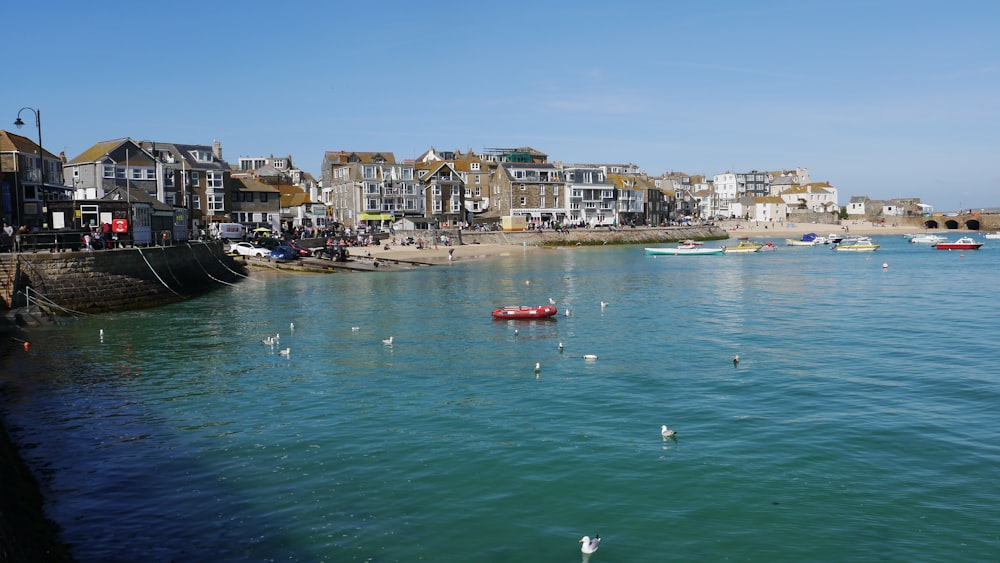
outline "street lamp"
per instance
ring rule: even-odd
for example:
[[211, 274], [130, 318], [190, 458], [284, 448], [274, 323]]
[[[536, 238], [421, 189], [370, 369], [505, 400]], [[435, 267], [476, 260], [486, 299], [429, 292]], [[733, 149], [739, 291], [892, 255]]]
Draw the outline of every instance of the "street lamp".
[[[26, 124], [21, 117], [21, 113], [26, 110], [30, 111], [34, 114], [38, 135], [39, 163], [40, 170], [41, 190], [39, 191], [44, 191], [45, 179], [44, 151], [42, 147], [41, 121], [40, 114], [40, 110], [29, 107], [23, 107], [18, 112], [14, 125], [19, 129]], [[21, 197], [15, 197], [15, 204], [17, 208], [16, 211], [17, 216], [16, 221], [19, 225], [21, 221]], [[17, 192], [24, 190], [22, 186]]]

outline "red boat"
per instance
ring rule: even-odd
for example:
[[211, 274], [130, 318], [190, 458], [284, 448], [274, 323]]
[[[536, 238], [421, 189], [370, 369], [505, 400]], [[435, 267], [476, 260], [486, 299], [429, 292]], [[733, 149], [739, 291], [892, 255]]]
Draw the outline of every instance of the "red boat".
[[492, 313], [493, 317], [499, 319], [533, 319], [550, 317], [556, 315], [557, 311], [556, 307], [552, 305], [543, 305], [539, 306], [506, 306], [495, 309]]
[[978, 249], [985, 244], [974, 241], [971, 237], [963, 237], [953, 242], [940, 242], [935, 245], [936, 248], [942, 250], [969, 250]]

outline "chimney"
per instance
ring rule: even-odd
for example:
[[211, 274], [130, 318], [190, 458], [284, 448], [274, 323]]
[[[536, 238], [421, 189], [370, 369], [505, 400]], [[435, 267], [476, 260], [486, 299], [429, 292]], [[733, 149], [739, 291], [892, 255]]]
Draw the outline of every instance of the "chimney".
[[61, 163], [65, 165], [67, 163], [67, 159], [64, 151], [61, 151], [59, 155], [59, 156]]
[[219, 160], [223, 160], [222, 153], [221, 142], [217, 140], [213, 141], [213, 154], [215, 158]]

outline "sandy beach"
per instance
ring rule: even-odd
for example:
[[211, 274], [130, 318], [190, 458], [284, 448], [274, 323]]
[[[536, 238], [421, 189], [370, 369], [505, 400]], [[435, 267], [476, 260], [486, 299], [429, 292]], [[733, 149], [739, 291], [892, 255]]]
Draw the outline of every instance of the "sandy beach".
[[[450, 261], [457, 262], [512, 255], [528, 252], [542, 252], [557, 251], [558, 247], [527, 246], [508, 244], [489, 244], [485, 243], [447, 246], [441, 244], [420, 249], [413, 246], [390, 245], [387, 251], [384, 246], [352, 250], [353, 256], [369, 256], [379, 259], [414, 261], [432, 264], [446, 264]], [[720, 225], [734, 237], [772, 238], [775, 243], [784, 244], [784, 238], [800, 238], [803, 234], [812, 232], [823, 237], [832, 233], [875, 236], [880, 235], [900, 236], [904, 234], [921, 232], [924, 230], [910, 226], [883, 226], [865, 221], [848, 221], [841, 225], [821, 223], [798, 224], [794, 223], [769, 224], [740, 221], [727, 221]], [[453, 251], [449, 260], [449, 250]]]

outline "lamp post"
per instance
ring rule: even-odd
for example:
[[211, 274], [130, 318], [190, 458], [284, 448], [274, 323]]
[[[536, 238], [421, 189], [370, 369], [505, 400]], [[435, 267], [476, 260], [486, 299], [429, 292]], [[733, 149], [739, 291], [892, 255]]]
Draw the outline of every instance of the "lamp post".
[[[40, 110], [29, 107], [22, 107], [18, 112], [16, 119], [13, 124], [20, 130], [25, 124], [21, 117], [21, 113], [26, 110], [30, 111], [34, 114], [38, 136], [40, 178], [42, 191], [44, 191], [45, 177], [44, 151], [42, 147], [41, 121]], [[21, 213], [22, 198], [19, 193], [23, 190], [23, 185], [15, 190], [15, 208], [16, 217], [15, 221], [19, 226], [22, 220]]]

